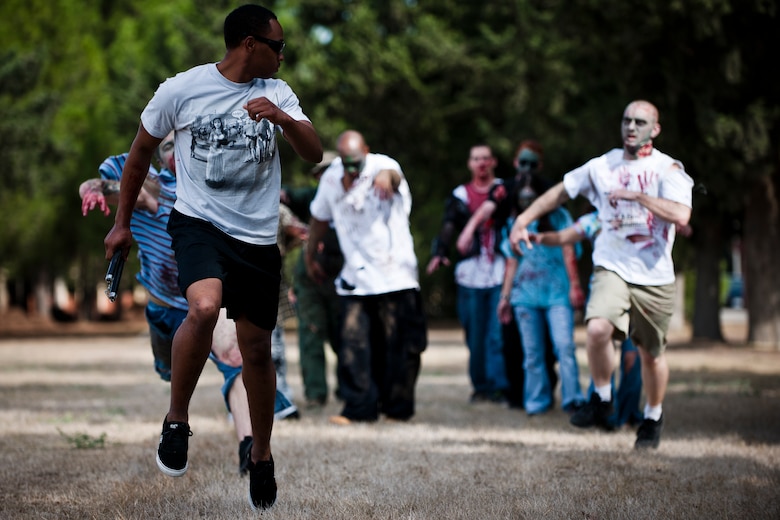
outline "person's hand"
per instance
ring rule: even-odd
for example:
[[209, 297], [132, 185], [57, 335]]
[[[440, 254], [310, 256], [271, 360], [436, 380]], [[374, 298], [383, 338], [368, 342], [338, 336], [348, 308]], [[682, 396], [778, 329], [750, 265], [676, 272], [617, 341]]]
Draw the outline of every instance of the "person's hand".
[[675, 225], [676, 231], [678, 233], [682, 236], [685, 237], [689, 237], [692, 235], [693, 231], [692, 227], [688, 224], [687, 224], [683, 226]]
[[441, 256], [433, 256], [429, 262], [426, 268], [426, 274], [429, 275], [433, 274], [441, 265], [448, 266], [450, 265], [450, 261], [447, 257]]
[[250, 118], [255, 121], [259, 121], [262, 119], [266, 119], [274, 124], [282, 126], [293, 119], [290, 116], [267, 98], [265, 97], [259, 97], [249, 101], [242, 107], [247, 110]]
[[280, 191], [280, 202], [289, 205], [290, 201], [290, 198], [286, 190], [282, 189]]
[[642, 193], [640, 192], [623, 189], [615, 189], [608, 194], [608, 199], [611, 206], [614, 208], [619, 200], [625, 200], [632, 201], [637, 199]]
[[286, 235], [297, 241], [304, 241], [308, 239], [308, 226], [302, 223], [295, 223], [285, 227], [284, 231]]
[[318, 284], [323, 283], [327, 277], [327, 276], [321, 265], [317, 261], [304, 251], [304, 262], [307, 274], [311, 280]]
[[380, 171], [375, 177], [373, 183], [373, 187], [380, 200], [387, 200], [392, 198], [400, 185], [400, 177], [397, 172], [387, 169]]
[[510, 233], [509, 238], [512, 250], [517, 254], [523, 254], [520, 248], [520, 242], [524, 242], [529, 250], [534, 248], [528, 231], [526, 227], [513, 226]]
[[111, 212], [105, 197], [102, 192], [94, 191], [90, 191], [85, 193], [82, 199], [82, 215], [86, 216], [88, 212], [98, 207], [103, 213], [107, 217]]
[[296, 306], [297, 304], [297, 295], [296, 295], [293, 286], [289, 287], [287, 293], [287, 297], [289, 302], [292, 306]]
[[126, 261], [133, 239], [129, 227], [120, 226], [115, 223], [105, 238], [104, 243], [106, 254], [106, 260], [110, 260], [116, 250], [123, 250], [123, 257]]
[[581, 287], [578, 283], [576, 284], [570, 284], [570, 288], [569, 295], [571, 305], [575, 309], [580, 309], [584, 307], [585, 302], [585, 298]]
[[499, 302], [497, 309], [498, 318], [501, 323], [505, 325], [511, 323], [512, 319], [512, 307], [509, 301], [502, 297]]

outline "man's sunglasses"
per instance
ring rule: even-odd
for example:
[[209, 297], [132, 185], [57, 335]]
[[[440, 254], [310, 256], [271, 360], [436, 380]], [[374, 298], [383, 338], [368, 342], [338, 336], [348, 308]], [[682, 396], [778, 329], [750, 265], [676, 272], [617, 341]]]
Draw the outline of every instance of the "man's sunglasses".
[[255, 40], [266, 44], [278, 55], [282, 54], [285, 48], [286, 43], [282, 40], [274, 40], [259, 36], [251, 35]]

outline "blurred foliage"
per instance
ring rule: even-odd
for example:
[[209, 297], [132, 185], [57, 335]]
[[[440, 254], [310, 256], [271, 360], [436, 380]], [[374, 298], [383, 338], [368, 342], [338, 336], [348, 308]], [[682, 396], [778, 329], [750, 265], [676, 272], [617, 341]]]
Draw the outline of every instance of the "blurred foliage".
[[[522, 139], [535, 138], [545, 145], [545, 175], [553, 180], [593, 156], [619, 145], [619, 122], [623, 107], [632, 99], [647, 98], [659, 106], [663, 128], [657, 147], [681, 159], [702, 189], [697, 197], [692, 225], [718, 225], [730, 234], [746, 208], [746, 189], [756, 178], [769, 176], [778, 169], [780, 103], [775, 70], [775, 49], [780, 48], [777, 0], [677, 0], [666, 2], [563, 0], [460, 2], [453, 0], [280, 0], [266, 3], [280, 18], [288, 45], [279, 77], [291, 84], [329, 149], [340, 132], [351, 127], [363, 132], [372, 150], [397, 158], [408, 177], [414, 197], [413, 229], [421, 267], [428, 261], [430, 243], [439, 227], [444, 198], [455, 185], [467, 179], [466, 160], [470, 145], [486, 141], [500, 157], [499, 174], [510, 175], [513, 150]], [[0, 107], [0, 159], [3, 171], [0, 181], [0, 263], [12, 278], [69, 273], [73, 265], [89, 266], [102, 256], [102, 238], [112, 222], [100, 216], [80, 217], [77, 187], [82, 180], [97, 175], [97, 166], [106, 156], [127, 151], [137, 128], [139, 114], [161, 80], [197, 64], [219, 60], [224, 51], [222, 23], [233, 2], [197, 0], [61, 0], [57, 2], [6, 0], [0, 7]], [[421, 279], [431, 314], [452, 316], [452, 271], [446, 270]], [[308, 167], [282, 144], [285, 184], [306, 184]], [[676, 253], [681, 266], [690, 266], [696, 240], [680, 241]], [[584, 201], [571, 202], [575, 217], [586, 210]]]
[[63, 439], [75, 449], [101, 449], [105, 448], [107, 434], [104, 432], [98, 436], [94, 436], [83, 432], [68, 434], [58, 428], [58, 431]]

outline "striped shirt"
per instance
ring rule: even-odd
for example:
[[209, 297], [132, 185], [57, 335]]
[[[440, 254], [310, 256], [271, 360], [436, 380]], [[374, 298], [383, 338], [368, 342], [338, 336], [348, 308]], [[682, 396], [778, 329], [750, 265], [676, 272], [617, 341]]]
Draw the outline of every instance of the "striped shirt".
[[[141, 269], [136, 278], [149, 292], [153, 298], [171, 307], [186, 310], [188, 306], [186, 300], [181, 294], [178, 284], [178, 271], [167, 228], [168, 221], [176, 198], [176, 176], [166, 168], [159, 172], [150, 167], [147, 182], [159, 184], [158, 208], [156, 214], [146, 210], [134, 209], [131, 220], [131, 232], [138, 245], [138, 253]], [[102, 179], [120, 181], [127, 154], [108, 157], [98, 168]]]

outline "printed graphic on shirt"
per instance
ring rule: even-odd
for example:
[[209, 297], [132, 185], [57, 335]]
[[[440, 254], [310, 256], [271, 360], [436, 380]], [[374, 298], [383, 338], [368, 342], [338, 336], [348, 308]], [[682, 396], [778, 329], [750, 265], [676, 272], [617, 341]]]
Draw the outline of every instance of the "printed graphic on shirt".
[[275, 126], [265, 118], [258, 121], [251, 120], [245, 110], [237, 110], [230, 114], [211, 114], [197, 117], [190, 128], [192, 133], [191, 152], [191, 171], [193, 178], [203, 178], [206, 186], [214, 190], [236, 191], [249, 186], [257, 187], [257, 175], [269, 176], [270, 168], [258, 168], [258, 164], [266, 163], [274, 157], [276, 146], [276, 137]]
[[[654, 236], [665, 233], [665, 226], [663, 222], [659, 222], [652, 213], [636, 201], [619, 200], [604, 209], [604, 219], [618, 235], [635, 243], [641, 245], [636, 248], [647, 247], [652, 244]], [[617, 181], [610, 190], [619, 188], [642, 193], [657, 197], [659, 187], [660, 173], [650, 170], [634, 171], [625, 165], [621, 165], [612, 177]]]

